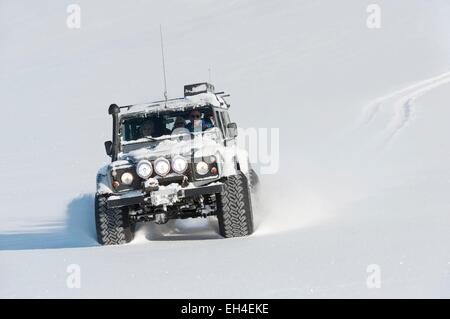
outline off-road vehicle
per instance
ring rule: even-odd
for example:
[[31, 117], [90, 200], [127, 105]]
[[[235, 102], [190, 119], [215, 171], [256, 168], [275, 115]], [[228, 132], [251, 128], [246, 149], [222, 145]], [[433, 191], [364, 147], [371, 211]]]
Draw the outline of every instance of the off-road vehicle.
[[251, 235], [254, 230], [251, 197], [251, 190], [257, 182], [257, 176], [250, 166], [247, 153], [236, 146], [237, 124], [230, 121], [228, 111], [229, 105], [224, 92], [216, 93], [213, 85], [206, 83], [198, 83], [184, 86], [184, 97], [180, 98], [126, 106], [110, 105], [108, 113], [112, 115], [113, 125], [112, 141], [105, 142], [106, 154], [111, 157], [111, 163], [100, 169], [97, 176], [97, 188], [95, 200], [95, 218], [98, 241], [104, 245], [123, 244], [132, 241], [136, 222], [154, 222], [162, 225], [169, 220], [213, 216], [217, 216], [220, 234], [225, 238]]

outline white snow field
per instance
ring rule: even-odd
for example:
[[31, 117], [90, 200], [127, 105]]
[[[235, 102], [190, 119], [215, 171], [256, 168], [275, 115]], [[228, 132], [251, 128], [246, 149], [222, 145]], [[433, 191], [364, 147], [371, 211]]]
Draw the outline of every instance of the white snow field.
[[[0, 210], [0, 297], [69, 298], [87, 297], [164, 298], [351, 298], [450, 297], [450, 2], [446, 0], [377, 1], [381, 9], [381, 29], [367, 28], [368, 6], [376, 1], [354, 0], [150, 1], [77, 1], [81, 9], [81, 29], [69, 29], [66, 24], [68, 1], [31, 1], [0, 0], [0, 99], [1, 103]], [[220, 240], [214, 221], [198, 219], [172, 222], [165, 226], [143, 225], [131, 245], [102, 247], [96, 243], [93, 219], [93, 199], [96, 171], [108, 161], [102, 143], [111, 137], [111, 119], [106, 110], [111, 102], [124, 105], [161, 99], [163, 93], [159, 24], [163, 24], [169, 97], [181, 97], [184, 84], [211, 80], [217, 89], [231, 93], [231, 118], [244, 128], [279, 128], [279, 171], [264, 176], [254, 212], [258, 224], [255, 234], [247, 238]], [[80, 269], [79, 288], [70, 288], [71, 270]]]

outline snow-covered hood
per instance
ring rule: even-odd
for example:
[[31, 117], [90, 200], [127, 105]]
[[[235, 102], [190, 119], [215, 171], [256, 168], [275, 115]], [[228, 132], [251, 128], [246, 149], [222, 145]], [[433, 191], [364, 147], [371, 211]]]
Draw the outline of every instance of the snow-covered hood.
[[202, 134], [191, 139], [181, 140], [175, 138], [162, 141], [155, 146], [147, 146], [125, 153], [120, 153], [117, 161], [113, 165], [117, 163], [137, 164], [140, 160], [154, 160], [159, 157], [172, 158], [177, 155], [181, 155], [188, 159], [192, 158], [197, 159], [210, 156], [215, 156], [220, 166], [222, 176], [229, 176], [235, 174], [235, 158], [239, 163], [241, 172], [247, 173], [249, 168], [248, 163], [248, 155], [245, 150], [238, 148], [234, 144], [225, 147], [221, 139], [217, 139], [210, 135]]
[[135, 164], [141, 160], [153, 160], [159, 157], [173, 157], [177, 155], [188, 157], [194, 156], [194, 158], [197, 158], [205, 156], [217, 155], [217, 153], [222, 153], [225, 147], [220, 143], [213, 139], [208, 137], [194, 137], [196, 138], [185, 140], [166, 140], [161, 142], [155, 146], [147, 146], [125, 153], [119, 153], [119, 160], [124, 160]]

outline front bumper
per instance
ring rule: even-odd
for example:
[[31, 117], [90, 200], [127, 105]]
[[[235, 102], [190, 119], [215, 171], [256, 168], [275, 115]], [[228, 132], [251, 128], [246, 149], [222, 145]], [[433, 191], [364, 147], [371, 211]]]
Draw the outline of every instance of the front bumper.
[[[128, 192], [120, 195], [113, 195], [108, 198], [107, 202], [108, 208], [114, 208], [133, 205], [140, 204], [152, 204], [152, 193], [157, 196], [159, 190], [149, 192], [137, 191]], [[196, 197], [196, 196], [214, 194], [221, 193], [224, 187], [224, 183], [216, 182], [209, 185], [198, 187], [186, 188], [182, 188], [176, 192], [177, 202], [183, 200], [181, 199]]]

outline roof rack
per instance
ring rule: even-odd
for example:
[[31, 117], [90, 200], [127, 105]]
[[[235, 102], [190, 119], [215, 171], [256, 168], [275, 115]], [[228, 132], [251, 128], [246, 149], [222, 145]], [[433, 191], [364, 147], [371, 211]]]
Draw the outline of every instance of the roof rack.
[[191, 96], [203, 93], [211, 93], [215, 94], [215, 87], [211, 84], [206, 82], [202, 82], [200, 83], [190, 84], [184, 86], [184, 97]]
[[[184, 97], [174, 98], [166, 100], [160, 100], [151, 102], [139, 103], [121, 106], [118, 107], [121, 109], [125, 109], [129, 110], [135, 106], [158, 107], [158, 106], [162, 107], [163, 105], [167, 106], [167, 102], [171, 102], [184, 100], [188, 97], [193, 96], [204, 93], [211, 93], [221, 98], [228, 108], [230, 107], [230, 104], [223, 98], [231, 96], [222, 91], [216, 93], [215, 88], [212, 84], [205, 82], [200, 83], [190, 84], [184, 86]], [[222, 104], [224, 103], [218, 101]]]

